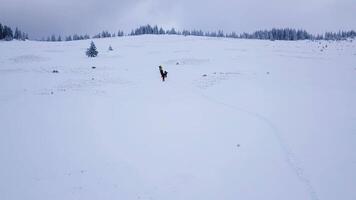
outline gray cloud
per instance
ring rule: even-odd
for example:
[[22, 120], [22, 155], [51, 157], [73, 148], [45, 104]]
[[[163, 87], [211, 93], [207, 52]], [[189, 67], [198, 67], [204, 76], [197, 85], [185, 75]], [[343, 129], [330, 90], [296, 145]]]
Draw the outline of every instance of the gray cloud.
[[33, 37], [37, 38], [55, 33], [59, 34], [86, 33], [93, 34], [102, 30], [115, 31], [120, 28], [128, 31], [136, 26], [149, 23], [161, 25], [167, 28], [172, 27], [192, 29], [197, 28], [209, 31], [220, 29], [240, 32], [275, 27], [287, 27], [304, 28], [312, 32], [336, 31], [340, 29], [356, 29], [356, 1], [352, 0], [249, 0], [212, 0], [208, 1], [198, 0], [118, 0], [30, 0], [1, 0], [0, 11], [1, 15], [0, 22], [13, 26], [17, 26], [26, 31]]

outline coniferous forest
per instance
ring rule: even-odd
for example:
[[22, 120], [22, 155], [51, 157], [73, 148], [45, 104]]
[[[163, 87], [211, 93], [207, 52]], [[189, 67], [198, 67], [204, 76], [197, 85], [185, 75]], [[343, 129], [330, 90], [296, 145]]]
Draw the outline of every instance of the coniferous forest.
[[[174, 28], [166, 29], [157, 26], [145, 25], [132, 30], [129, 34], [125, 34], [124, 31], [120, 30], [116, 32], [103, 31], [90, 37], [87, 33], [83, 35], [77, 34], [70, 35], [63, 37], [59, 34], [53, 34], [47, 37], [43, 37], [40, 41], [46, 41], [50, 42], [61, 41], [65, 41], [86, 40], [92, 38], [104, 38], [115, 37], [145, 35], [149, 34], [156, 35], [172, 35], [195, 36], [215, 37], [226, 38], [254, 39], [267, 40], [285, 40], [289, 41], [304, 40], [339, 40], [352, 39], [356, 37], [356, 31], [353, 30], [349, 31], [327, 32], [323, 34], [312, 34], [303, 29], [285, 28], [275, 28], [268, 30], [260, 30], [250, 33], [243, 32], [243, 33], [232, 32], [226, 33], [222, 30], [207, 32], [198, 29], [188, 30], [178, 30]], [[13, 31], [12, 27], [0, 24], [0, 40], [10, 41], [14, 39], [19, 40], [24, 40], [29, 39], [29, 35], [17, 28]]]
[[29, 39], [27, 33], [23, 32], [16, 27], [14, 31], [13, 32], [12, 28], [6, 25], [2, 25], [0, 22], [0, 40], [3, 40], [10, 41], [14, 39], [19, 40], [24, 40]]

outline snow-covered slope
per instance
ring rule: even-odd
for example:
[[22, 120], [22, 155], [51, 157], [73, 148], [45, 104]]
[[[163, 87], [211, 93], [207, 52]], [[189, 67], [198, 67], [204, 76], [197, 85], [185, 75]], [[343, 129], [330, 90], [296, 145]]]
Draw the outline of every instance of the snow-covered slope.
[[[352, 200], [356, 199], [356, 42], [320, 42], [302, 41], [294, 42], [243, 40], [171, 36], [141, 36], [93, 40], [99, 49], [99, 58], [85, 58], [85, 51], [91, 41], [61, 42], [0, 42], [0, 200], [108, 200], [117, 199], [188, 200], [207, 199], [282, 200]], [[158, 68], [160, 64], [169, 72], [167, 82], [161, 82]], [[115, 49], [111, 52], [107, 51], [109, 44]]]

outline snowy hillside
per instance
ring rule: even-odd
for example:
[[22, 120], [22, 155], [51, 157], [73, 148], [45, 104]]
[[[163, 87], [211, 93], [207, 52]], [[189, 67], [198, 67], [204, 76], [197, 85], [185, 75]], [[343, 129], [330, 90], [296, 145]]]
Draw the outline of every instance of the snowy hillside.
[[[100, 55], [95, 58], [85, 57], [85, 51], [91, 40], [71, 42], [0, 42], [0, 200], [131, 200], [135, 199], [146, 200], [238, 200], [355, 200], [356, 196], [356, 42], [267, 41], [175, 36], [136, 36], [94, 40]], [[167, 82], [161, 82], [158, 65], [168, 71]], [[110, 44], [115, 51], [108, 51]]]

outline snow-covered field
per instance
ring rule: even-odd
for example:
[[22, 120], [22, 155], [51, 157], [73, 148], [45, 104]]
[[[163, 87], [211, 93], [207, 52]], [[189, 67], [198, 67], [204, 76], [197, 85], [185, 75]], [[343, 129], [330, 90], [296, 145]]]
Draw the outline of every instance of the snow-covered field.
[[[0, 200], [131, 200], [135, 199], [166, 200], [334, 200], [356, 200], [356, 42], [267, 41], [175, 36], [138, 36], [95, 40], [99, 53], [98, 58], [87, 58], [84, 53], [91, 41], [59, 42], [0, 42]], [[169, 72], [167, 82], [161, 81], [158, 69], [160, 64]], [[115, 51], [107, 51], [110, 44]]]

